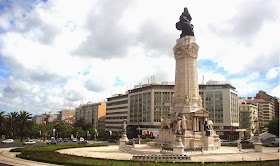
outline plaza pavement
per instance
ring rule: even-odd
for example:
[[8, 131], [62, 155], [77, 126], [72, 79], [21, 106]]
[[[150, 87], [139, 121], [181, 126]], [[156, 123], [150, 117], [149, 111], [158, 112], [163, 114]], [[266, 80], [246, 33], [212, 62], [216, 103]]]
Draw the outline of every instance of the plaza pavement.
[[[227, 162], [248, 161], [252, 161], [279, 160], [279, 153], [278, 151], [279, 147], [263, 147], [263, 152], [254, 152], [253, 149], [244, 149], [239, 151], [237, 147], [227, 147], [223, 146], [218, 150], [199, 152], [195, 153], [187, 153], [191, 158], [190, 162]], [[91, 147], [83, 148], [65, 149], [57, 151], [64, 154], [70, 154], [80, 156], [99, 158], [107, 159], [122, 160], [131, 160], [134, 155], [145, 155], [160, 154], [159, 148], [152, 147], [145, 145], [137, 145], [133, 148], [120, 151], [118, 145], [112, 145], [104, 147]]]

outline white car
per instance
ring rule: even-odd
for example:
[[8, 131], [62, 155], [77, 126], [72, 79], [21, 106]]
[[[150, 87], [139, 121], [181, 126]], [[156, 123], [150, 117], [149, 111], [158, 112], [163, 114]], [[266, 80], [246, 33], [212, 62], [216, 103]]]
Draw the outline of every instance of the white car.
[[14, 140], [12, 139], [8, 139], [3, 141], [0, 143], [6, 144], [10, 144], [14, 143]]
[[77, 142], [77, 139], [75, 138], [72, 139], [73, 142]]
[[25, 145], [34, 145], [36, 142], [32, 140], [29, 140], [29, 141], [22, 143]]

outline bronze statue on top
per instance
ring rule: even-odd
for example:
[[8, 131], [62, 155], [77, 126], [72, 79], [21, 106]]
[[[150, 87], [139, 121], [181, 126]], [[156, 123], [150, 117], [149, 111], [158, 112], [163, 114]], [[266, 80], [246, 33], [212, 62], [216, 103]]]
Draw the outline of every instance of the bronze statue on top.
[[193, 27], [194, 26], [190, 23], [192, 19], [190, 14], [189, 13], [187, 8], [185, 7], [183, 12], [180, 17], [180, 21], [176, 23], [176, 27], [178, 30], [182, 30], [182, 32], [180, 36], [180, 38], [184, 37], [185, 36], [194, 36]]

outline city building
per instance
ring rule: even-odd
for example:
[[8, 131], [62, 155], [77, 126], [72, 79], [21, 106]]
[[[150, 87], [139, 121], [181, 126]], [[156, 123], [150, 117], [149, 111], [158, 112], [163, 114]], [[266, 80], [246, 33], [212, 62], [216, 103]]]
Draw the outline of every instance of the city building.
[[119, 134], [121, 133], [122, 129], [123, 120], [126, 119], [127, 119], [128, 111], [128, 94], [116, 94], [111, 97], [107, 98], [106, 114], [105, 127], [105, 131], [114, 133]]
[[258, 113], [259, 120], [260, 124], [260, 128], [262, 129], [265, 128], [269, 121], [271, 121], [275, 116], [275, 110], [274, 110], [275, 108], [272, 102], [271, 101], [267, 101], [263, 99], [254, 99], [253, 101], [257, 103], [258, 103], [259, 108]]
[[99, 118], [98, 121], [98, 130], [101, 131], [105, 131], [105, 126], [106, 116], [103, 116]]
[[41, 115], [35, 115], [33, 119], [34, 123], [37, 124], [44, 124], [44, 117]]
[[135, 138], [138, 134], [142, 135], [148, 133], [153, 135], [157, 135], [159, 131], [161, 124], [161, 120], [168, 117], [168, 115], [171, 111], [172, 107], [172, 100], [174, 92], [174, 85], [170, 85], [158, 84], [153, 83], [153, 84], [138, 85], [133, 89], [129, 91], [128, 96], [128, 127], [130, 132]]
[[276, 114], [273, 116], [279, 118], [279, 99], [276, 97], [272, 97], [274, 96], [269, 95], [265, 92], [260, 90], [256, 95], [255, 99], [262, 99], [266, 101], [269, 101], [271, 106], [272, 106], [274, 114]]
[[74, 117], [75, 111], [73, 110], [63, 110], [59, 112], [57, 116], [57, 121], [60, 122], [66, 120], [64, 119], [69, 119], [70, 117]]
[[255, 133], [258, 129], [259, 131], [258, 124], [259, 126], [258, 119], [258, 104], [254, 102], [251, 100], [244, 99], [240, 99], [238, 100], [239, 104], [239, 122], [240, 126], [238, 127], [246, 129], [246, 131], [244, 134], [245, 137], [249, 137], [252, 138], [254, 132]]
[[106, 103], [103, 102], [99, 103], [93, 103], [89, 102], [86, 104], [80, 105], [78, 109], [77, 107], [75, 110], [75, 119], [78, 120], [82, 118], [86, 120], [85, 121], [90, 123], [94, 129], [98, 129], [98, 119], [106, 115]]
[[215, 81], [209, 81], [203, 85], [199, 85], [199, 93], [202, 98], [202, 105], [209, 113], [209, 119], [213, 121], [214, 125], [214, 129], [221, 139], [234, 140], [244, 136], [245, 129], [239, 129], [239, 112], [238, 97], [238, 93], [235, 88], [230, 84], [226, 83], [222, 83]]

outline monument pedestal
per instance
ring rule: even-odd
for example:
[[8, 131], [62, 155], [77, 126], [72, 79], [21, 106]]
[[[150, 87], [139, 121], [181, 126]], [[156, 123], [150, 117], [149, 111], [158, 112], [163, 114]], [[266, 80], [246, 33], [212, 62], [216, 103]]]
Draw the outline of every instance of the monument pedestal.
[[204, 148], [202, 149], [207, 150], [212, 150], [216, 149], [214, 143], [214, 137], [210, 136], [206, 136], [208, 137], [204, 137], [203, 141], [204, 143]]
[[129, 141], [126, 134], [126, 119], [124, 119], [123, 124], [123, 131], [122, 129], [121, 139], [119, 141], [120, 145], [119, 143], [119, 149], [123, 149], [126, 148], [126, 143]]
[[253, 143], [255, 151], [258, 152], [262, 152], [262, 143], [258, 142], [260, 143], [257, 142], [255, 143]]
[[182, 155], [184, 152], [184, 145], [182, 143], [181, 135], [177, 135], [176, 138], [176, 143], [174, 147], [173, 145], [173, 154], [176, 155]]
[[255, 151], [258, 152], [262, 152], [262, 144], [259, 139], [259, 134], [255, 134], [254, 137], [254, 143], [253, 143]]
[[119, 143], [119, 149], [124, 149], [126, 147], [126, 143], [129, 141], [127, 137], [126, 133], [122, 133], [122, 136], [120, 140], [119, 141], [120, 145]]

